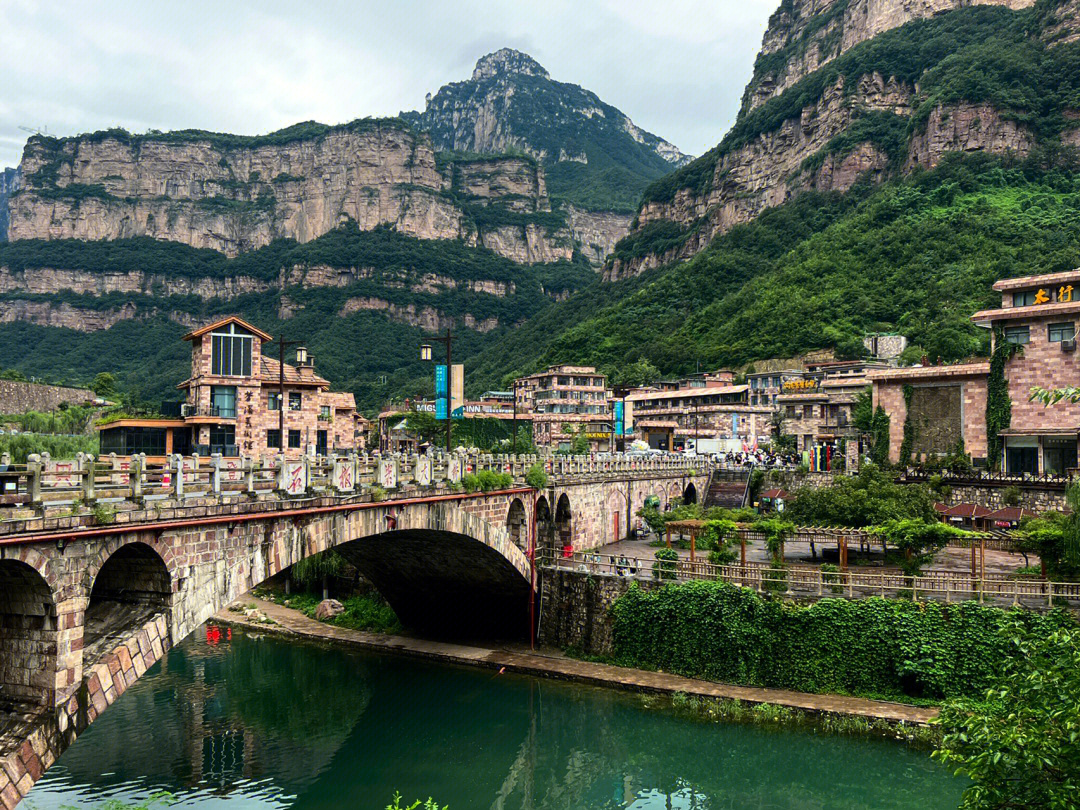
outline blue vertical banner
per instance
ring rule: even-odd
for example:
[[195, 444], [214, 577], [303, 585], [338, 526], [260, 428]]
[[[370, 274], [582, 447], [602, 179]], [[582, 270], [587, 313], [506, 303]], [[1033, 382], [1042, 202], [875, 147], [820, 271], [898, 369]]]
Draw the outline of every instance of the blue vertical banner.
[[448, 418], [448, 380], [447, 365], [438, 363], [435, 367], [435, 403], [436, 409], [435, 418], [438, 420], [444, 420]]
[[614, 431], [616, 436], [620, 436], [624, 435], [624, 404], [621, 400], [614, 403]]

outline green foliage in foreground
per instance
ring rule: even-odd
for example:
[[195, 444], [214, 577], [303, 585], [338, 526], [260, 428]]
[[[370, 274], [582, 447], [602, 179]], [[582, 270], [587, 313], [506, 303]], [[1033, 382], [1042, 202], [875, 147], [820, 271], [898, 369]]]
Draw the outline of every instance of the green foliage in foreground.
[[[357, 595], [342, 600], [345, 611], [324, 623], [344, 628], [390, 634], [400, 633], [403, 628], [391, 607], [379, 595]], [[310, 618], [314, 618], [315, 609], [322, 600], [319, 596], [309, 593], [301, 593], [288, 596], [289, 607], [301, 611]]]
[[97, 455], [99, 448], [99, 443], [97, 434], [76, 436], [31, 434], [0, 435], [0, 454], [9, 453], [14, 464], [24, 464], [30, 454], [40, 454], [48, 452], [53, 459], [73, 459], [79, 452]]
[[635, 584], [611, 607], [614, 624], [614, 658], [619, 664], [729, 683], [822, 692], [936, 699], [955, 696], [977, 696], [987, 689], [1013, 652], [1004, 628], [1018, 621], [1038, 636], [1046, 636], [1059, 627], [1076, 627], [1067, 613], [1058, 612], [1045, 616], [981, 606], [973, 602], [946, 605], [874, 598], [862, 600], [825, 599], [809, 606], [765, 598], [753, 591], [723, 582], [694, 581], [645, 591]]
[[689, 261], [652, 270], [622, 282], [596, 285], [539, 314], [468, 366], [470, 372], [495, 383], [508, 371], [525, 372], [559, 362], [591, 363], [608, 374], [643, 360], [667, 374], [693, 373], [699, 360], [703, 368], [742, 364], [765, 358], [788, 357], [809, 350], [850, 344], [868, 331], [901, 332], [916, 346], [911, 353], [953, 361], [988, 352], [987, 331], [974, 328], [969, 319], [973, 311], [1001, 304], [990, 285], [1000, 278], [1068, 270], [1080, 265], [1080, 175], [1071, 170], [1045, 171], [1033, 162], [1013, 166], [982, 156], [946, 159], [939, 168], [875, 188], [857, 187], [845, 195], [806, 193], [713, 240], [709, 247]]
[[928, 523], [936, 521], [937, 517], [933, 509], [934, 499], [928, 488], [922, 485], [897, 484], [889, 474], [871, 465], [865, 465], [856, 476], [838, 477], [831, 486], [816, 488], [806, 486], [799, 489], [785, 512], [785, 517], [801, 525], [826, 525], [858, 528], [883, 524], [895, 520], [910, 519]]
[[417, 800], [409, 804], [402, 804], [402, 798], [400, 793], [395, 793], [393, 803], [387, 806], [385, 810], [448, 810], [448, 806], [440, 806], [430, 797], [425, 801]]
[[1080, 806], [1080, 631], [1060, 629], [1045, 635], [1019, 626], [1009, 629], [1007, 653], [1000, 676], [993, 678], [980, 700], [964, 699], [949, 702], [942, 711], [938, 721], [944, 732], [943, 742], [933, 756], [973, 781], [963, 795], [962, 810], [1008, 810], [1012, 808], [1043, 808], [1063, 810]]

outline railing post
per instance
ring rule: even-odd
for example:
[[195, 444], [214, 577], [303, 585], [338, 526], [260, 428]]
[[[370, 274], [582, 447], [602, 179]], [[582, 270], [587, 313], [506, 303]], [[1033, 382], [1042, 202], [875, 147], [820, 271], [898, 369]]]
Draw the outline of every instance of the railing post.
[[27, 487], [29, 500], [32, 505], [40, 505], [42, 500], [41, 495], [41, 490], [42, 466], [39, 454], [30, 454], [27, 459]]
[[220, 453], [215, 453], [211, 455], [211, 472], [210, 481], [212, 494], [220, 498], [221, 494], [221, 475], [222, 457]]
[[179, 500], [183, 498], [184, 494], [184, 482], [183, 457], [179, 454], [174, 454], [171, 458], [171, 468], [173, 473], [174, 491], [175, 497]]
[[140, 502], [143, 498], [143, 479], [145, 463], [145, 455], [134, 455], [131, 460], [131, 465], [129, 469], [129, 479], [130, 483], [132, 500]]
[[245, 491], [250, 496], [255, 496], [257, 493], [255, 480], [257, 467], [261, 469], [261, 459], [257, 460], [253, 458], [245, 458], [243, 462], [245, 478]]
[[82, 499], [85, 504], [91, 504], [96, 498], [95, 461], [91, 458], [87, 463], [82, 480]]

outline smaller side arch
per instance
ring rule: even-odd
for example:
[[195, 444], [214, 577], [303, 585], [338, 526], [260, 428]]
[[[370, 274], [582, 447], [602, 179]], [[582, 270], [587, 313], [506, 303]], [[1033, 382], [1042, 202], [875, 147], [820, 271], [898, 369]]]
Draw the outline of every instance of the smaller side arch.
[[33, 566], [21, 559], [0, 559], [0, 698], [17, 703], [51, 706], [54, 701], [56, 686], [58, 628], [56, 605], [51, 587], [44, 576]]
[[120, 545], [102, 562], [93, 579], [84, 619], [84, 662], [93, 662], [100, 650], [91, 650], [94, 645], [132, 627], [141, 625], [156, 615], [171, 610], [173, 578], [162, 558], [149, 544], [137, 541]]
[[557, 541], [563, 552], [573, 548], [573, 515], [569, 496], [564, 491], [558, 499], [554, 518], [557, 534]]
[[511, 502], [508, 509], [506, 527], [511, 541], [522, 551], [528, 551], [528, 528], [527, 515], [524, 504], [520, 498], [514, 498]]
[[692, 480], [690, 481], [683, 490], [682, 497], [682, 502], [685, 504], [696, 504], [698, 501], [698, 496], [696, 487]]

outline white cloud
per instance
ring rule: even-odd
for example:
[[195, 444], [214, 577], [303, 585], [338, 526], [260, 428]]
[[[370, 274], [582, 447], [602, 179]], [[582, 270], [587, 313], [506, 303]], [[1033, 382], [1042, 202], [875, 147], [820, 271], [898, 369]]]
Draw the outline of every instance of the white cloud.
[[635, 122], [694, 154], [714, 146], [732, 122], [774, 0], [705, 2], [701, 0], [608, 0], [517, 3], [477, 0], [446, 4], [435, 0], [289, 3], [279, 1], [173, 4], [120, 1], [89, 4], [70, 0], [42, 3], [2, 0], [0, 7], [0, 166], [16, 164], [26, 135], [19, 126], [44, 126], [60, 136], [118, 125], [134, 130], [196, 128], [255, 134], [310, 118], [330, 123], [421, 108], [425, 94], [446, 83], [467, 78], [477, 57], [502, 46], [516, 47], [531, 54], [558, 80], [581, 84], [628, 114]]

